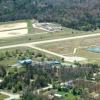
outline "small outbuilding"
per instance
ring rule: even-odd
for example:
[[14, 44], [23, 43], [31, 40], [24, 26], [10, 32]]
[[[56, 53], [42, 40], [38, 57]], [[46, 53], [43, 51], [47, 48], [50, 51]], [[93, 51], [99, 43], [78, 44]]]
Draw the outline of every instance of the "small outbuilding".
[[28, 59], [24, 60], [19, 60], [18, 63], [22, 65], [25, 64], [32, 64], [32, 60], [31, 59]]

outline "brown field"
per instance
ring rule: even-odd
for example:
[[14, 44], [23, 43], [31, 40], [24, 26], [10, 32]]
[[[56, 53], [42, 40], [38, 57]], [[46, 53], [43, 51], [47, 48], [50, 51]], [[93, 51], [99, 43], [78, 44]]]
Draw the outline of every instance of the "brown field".
[[[100, 45], [100, 36], [98, 37], [93, 37], [89, 38], [77, 39], [70, 40], [55, 42], [42, 44], [37, 46], [39, 47], [50, 51], [55, 52], [59, 54], [61, 54], [67, 56], [78, 56], [86, 58], [90, 59], [88, 60], [94, 62], [95, 62], [100, 64], [100, 53], [96, 53], [87, 51], [86, 48], [90, 47], [91, 46]], [[76, 52], [74, 52], [74, 51], [76, 47]]]

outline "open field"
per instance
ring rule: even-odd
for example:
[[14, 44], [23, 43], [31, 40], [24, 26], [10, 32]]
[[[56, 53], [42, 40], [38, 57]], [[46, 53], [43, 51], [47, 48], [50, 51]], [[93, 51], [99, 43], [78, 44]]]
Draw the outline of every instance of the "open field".
[[[87, 48], [91, 46], [98, 45], [99, 45], [100, 32], [99, 34], [95, 34], [85, 35], [73, 37], [62, 38], [49, 40], [40, 41], [27, 43], [21, 43], [13, 45], [4, 46], [0, 47], [0, 49], [6, 49], [15, 47], [28, 46], [30, 48], [32, 48], [42, 52], [44, 52], [51, 55], [62, 58], [66, 61], [70, 62], [79, 61], [79, 62], [82, 61], [87, 61], [88, 59], [81, 56], [76, 55], [77, 49], [83, 48]], [[60, 47], [61, 46], [63, 42], [63, 46], [60, 50], [61, 52], [63, 49], [67, 51], [69, 51], [64, 53], [63, 51], [63, 54], [61, 54], [58, 52], [56, 51], [60, 49], [59, 48], [55, 51], [52, 51], [49, 50], [45, 48], [39, 47], [36, 46], [39, 45], [41, 46], [42, 43], [42, 46], [45, 46], [46, 43], [48, 47], [48, 44], [51, 44], [50, 50], [53, 46], [52, 47], [52, 43], [55, 44], [54, 46], [54, 50], [55, 50], [56, 45], [57, 47]], [[71, 50], [66, 50], [66, 48], [69, 49], [69, 47], [63, 48], [67, 45], [67, 46], [71, 46], [70, 49]], [[74, 52], [67, 53], [72, 50]], [[69, 41], [69, 45], [67, 44]], [[54, 43], [58, 43], [57, 45]], [[70, 54], [68, 55], [65, 54]]]
[[4, 31], [0, 32], [0, 39], [4, 38], [13, 37], [17, 37], [25, 35], [29, 32], [28, 31], [27, 29], [20, 29], [16, 30]]
[[76, 55], [82, 56], [89, 59], [88, 61], [92, 63], [95, 63], [100, 65], [100, 53], [98, 53], [90, 52], [84, 49], [78, 49]]
[[31, 34], [43, 33], [47, 31], [41, 30], [43, 29], [35, 28], [33, 27], [33, 23], [36, 23], [32, 20], [27, 20], [28, 33]]
[[0, 25], [0, 31], [6, 31], [10, 30], [23, 28], [27, 28], [27, 23], [25, 22], [20, 22], [22, 23], [18, 23], [8, 24]]
[[9, 97], [10, 96], [5, 95], [0, 93], [0, 100], [3, 100]]
[[[0, 39], [0, 46], [9, 45], [22, 43], [35, 42], [44, 40], [48, 40], [62, 38], [63, 38], [67, 37], [65, 38], [69, 37], [74, 36], [72, 37], [77, 36], [89, 34], [93, 34], [95, 32], [86, 32], [74, 30], [68, 28], [64, 28], [64, 29], [58, 32], [48, 33], [50, 32], [46, 33], [43, 32], [43, 33], [38, 32], [40, 33], [32, 34], [27, 34], [23, 36], [16, 37], [3, 39]], [[74, 33], [71, 32], [74, 31]]]
[[5, 39], [15, 37], [19, 37], [23, 36], [28, 35], [28, 33], [32, 34], [43, 33], [47, 31], [45, 31], [37, 28], [33, 28], [31, 20], [24, 20], [26, 21], [22, 20], [24, 21], [19, 21], [4, 23], [0, 23], [0, 39]]
[[38, 45], [38, 47], [42, 47], [41, 48], [49, 50], [55, 52], [66, 55], [73, 55], [74, 48], [79, 48], [84, 47], [82, 48], [87, 47], [94, 45], [100, 45], [100, 35], [98, 38], [97, 36], [95, 37], [84, 38], [82, 39], [83, 38], [79, 39], [65, 40], [56, 42], [48, 43], [46, 43]]
[[75, 96], [70, 92], [72, 91], [66, 92], [59, 91], [58, 94], [62, 95], [62, 100], [80, 100], [80, 96]]
[[[17, 48], [12, 48], [0, 50], [0, 55], [5, 55], [5, 52], [10, 52], [10, 55], [13, 55], [14, 52], [16, 52], [16, 50], [25, 52], [27, 50], [32, 50], [30, 48], [24, 47], [15, 47]], [[9, 59], [5, 59], [0, 61], [0, 64], [3, 65], [12, 65], [17, 63], [17, 58], [15, 57], [10, 57]]]
[[43, 44], [37, 45], [38, 47], [46, 50], [60, 54], [64, 56], [72, 56], [70, 57], [75, 56], [77, 56], [81, 57], [88, 58], [89, 61], [93, 61], [100, 64], [99, 62], [100, 60], [100, 53], [96, 53], [90, 52], [86, 50], [88, 47], [96, 45], [100, 45], [100, 36], [97, 37], [96, 35], [95, 37], [91, 37], [78, 39], [68, 40], [61, 41], [49, 43], [45, 43]]
[[3, 39], [10, 37], [8, 38], [13, 37], [17, 37], [25, 35], [28, 33], [27, 24], [26, 22], [21, 22], [19, 23], [14, 23], [10, 24], [10, 23], [8, 24], [4, 24], [0, 25], [0, 39], [4, 38]]
[[[6, 29], [2, 29], [0, 28], [2, 30], [1, 33], [3, 35], [0, 35], [0, 46], [10, 45], [15, 44], [25, 43], [34, 42], [45, 40], [49, 40], [54, 39], [71, 37], [83, 35], [92, 34], [96, 34], [100, 33], [100, 30], [99, 29], [95, 31], [90, 31], [88, 32], [75, 30], [73, 29], [62, 27], [57, 24], [52, 23], [54, 24], [52, 25], [51, 23], [50, 26], [54, 27], [52, 26], [56, 27], [60, 27], [63, 29], [60, 29], [60, 30], [56, 32], [57, 31], [53, 32], [48, 32], [44, 30], [38, 28], [34, 28], [33, 25], [34, 23], [38, 23], [37, 22], [36, 20], [19, 20], [21, 21], [8, 22], [4, 23], [0, 23], [0, 27], [1, 25], [2, 27], [8, 25], [7, 29], [5, 28]], [[24, 27], [26, 27], [27, 25], [27, 28], [24, 29]], [[15, 25], [12, 27], [10, 26]], [[28, 34], [25, 33], [30, 33]], [[17, 29], [14, 29], [15, 28]], [[10, 38], [7, 38], [8, 37]]]
[[[0, 60], [0, 64], [3, 65], [12, 65], [17, 63], [19, 54], [26, 54], [27, 51], [33, 52], [35, 54], [30, 56], [33, 58], [30, 58], [34, 61], [41, 61], [42, 57], [38, 57], [38, 54], [42, 54], [44, 58], [44, 60], [50, 59], [54, 59], [58, 60], [56, 59], [61, 60], [57, 57], [55, 57], [49, 54], [46, 54], [38, 50], [25, 46], [20, 46], [22, 47], [16, 47], [5, 49], [0, 50], [0, 58], [1, 56], [1, 55], [5, 57], [6, 55], [7, 57], [6, 52], [9, 52], [9, 56], [10, 55], [12, 56], [8, 58], [10, 59], [7, 58], [3, 60]], [[17, 51], [17, 55], [16, 53]]]
[[[32, 22], [32, 20], [27, 20], [25, 21], [19, 22], [11, 24], [12, 23], [3, 24], [5, 25], [0, 25], [1, 27], [0, 36], [0, 46], [16, 45], [13, 47], [17, 47], [16, 43], [17, 44], [23, 44], [19, 46], [29, 46], [30, 48], [30, 43], [39, 47], [34, 47], [33, 45], [33, 49], [34, 49], [38, 50], [42, 52], [45, 51], [45, 53], [47, 53], [57, 55], [61, 57], [68, 57], [67, 61], [68, 60], [71, 59], [73, 60], [74, 58], [79, 60], [84, 58], [88, 58], [90, 62], [91, 61], [95, 62], [95, 60], [97, 60], [96, 62], [98, 63], [100, 59], [99, 58], [97, 53], [97, 57], [95, 53], [91, 54], [88, 54], [91, 52], [88, 51], [85, 50], [87, 49], [83, 49], [94, 45], [99, 45], [100, 43], [100, 30], [86, 32], [82, 31], [75, 30], [59, 26], [60, 25], [46, 23], [42, 23], [36, 26], [39, 26], [37, 27], [33, 28], [33, 24], [37, 22]], [[50, 30], [47, 33], [45, 29]], [[58, 31], [54, 31], [59, 28], [60, 30]], [[84, 54], [83, 56], [83, 52], [86, 52]], [[91, 57], [93, 58], [92, 60], [90, 59]], [[41, 27], [44, 28], [44, 29], [41, 29]], [[53, 32], [50, 31], [54, 30]], [[29, 33], [31, 34], [26, 34]], [[5, 38], [8, 37], [10, 38]], [[75, 35], [75, 39], [74, 37]], [[6, 26], [7, 25], [9, 26]], [[32, 46], [31, 47], [32, 49]], [[91, 55], [93, 56], [90, 56]], [[70, 57], [72, 58], [69, 58]], [[81, 58], [78, 58], [79, 57]]]

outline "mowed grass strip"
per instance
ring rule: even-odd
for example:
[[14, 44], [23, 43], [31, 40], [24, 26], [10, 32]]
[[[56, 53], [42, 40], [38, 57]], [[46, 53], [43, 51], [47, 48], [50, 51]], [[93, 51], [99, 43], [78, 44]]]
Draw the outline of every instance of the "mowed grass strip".
[[32, 20], [27, 20], [28, 33], [31, 34], [42, 33], [46, 32], [46, 31], [36, 28], [34, 28], [32, 24], [33, 24]]

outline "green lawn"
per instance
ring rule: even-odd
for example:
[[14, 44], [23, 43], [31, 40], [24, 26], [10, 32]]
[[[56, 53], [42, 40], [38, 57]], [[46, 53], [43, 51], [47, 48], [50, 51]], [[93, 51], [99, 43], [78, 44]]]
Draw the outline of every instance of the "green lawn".
[[[11, 58], [7, 58], [1, 61], [0, 62], [1, 65], [11, 65], [16, 64], [17, 60], [17, 58], [15, 57], [9, 57]], [[20, 51], [25, 52], [27, 50], [33, 50], [31, 48], [23, 47], [20, 47], [16, 48], [12, 48], [0, 50], [0, 54], [1, 52], [4, 53], [7, 51], [10, 52], [10, 53], [15, 51], [16, 49]]]
[[0, 100], [4, 100], [4, 99], [8, 98], [8, 96], [1, 94], [0, 95]]
[[[2, 65], [6, 65], [4, 66], [8, 65], [6, 66], [16, 64], [18, 60], [18, 58], [17, 58], [13, 56], [14, 57], [10, 57], [0, 61], [1, 66]], [[33, 50], [30, 48], [25, 47], [21, 47], [19, 48], [13, 48], [0, 50], [0, 54], [1, 53], [5, 54], [6, 51], [10, 52], [11, 55], [13, 51], [14, 53], [16, 49], [20, 51], [25, 52], [27, 50]]]
[[31, 34], [43, 33], [47, 31], [45, 31], [37, 28], [33, 28], [32, 24], [33, 24], [32, 20], [27, 20], [28, 33]]
[[[33, 57], [31, 58], [33, 61], [41, 61], [42, 58], [44, 58], [44, 59], [46, 61], [46, 60], [51, 59], [52, 60], [52, 59], [60, 60], [58, 57], [53, 56], [49, 54], [46, 54], [42, 52], [28, 47], [16, 47], [16, 48], [3, 49], [3, 50], [0, 50], [0, 54], [2, 54], [5, 55], [5, 52], [8, 51], [10, 54], [13, 55], [12, 57], [6, 58], [4, 60], [2, 60], [0, 62], [1, 65], [5, 65], [6, 66], [6, 65], [13, 65], [13, 64], [16, 64], [18, 60], [18, 56], [19, 56], [19, 54], [21, 52], [21, 53], [24, 53], [22, 54], [23, 55], [25, 54], [26, 58], [28, 55], [26, 53], [27, 50], [29, 50], [29, 51], [34, 53], [34, 55], [31, 55], [29, 54], [31, 56]], [[39, 53], [42, 54], [42, 57], [36, 57], [36, 55], [38, 55]], [[15, 53], [17, 49], [17, 52], [19, 52], [19, 53], [17, 53], [17, 55], [15, 55]], [[14, 55], [13, 54], [14, 54]]]
[[[58, 92], [58, 94], [62, 95], [63, 100], [80, 100], [80, 96], [75, 96], [70, 92], [64, 92], [60, 91], [62, 92]], [[67, 95], [66, 96], [66, 94], [67, 94]]]
[[26, 68], [25, 67], [22, 67], [18, 68], [8, 68], [8, 70], [7, 71], [11, 73], [19, 73], [27, 71], [26, 70]]
[[0, 61], [1, 66], [2, 65], [12, 65], [16, 63], [17, 61], [17, 59], [15, 58], [9, 58], [11, 59], [7, 59]]

